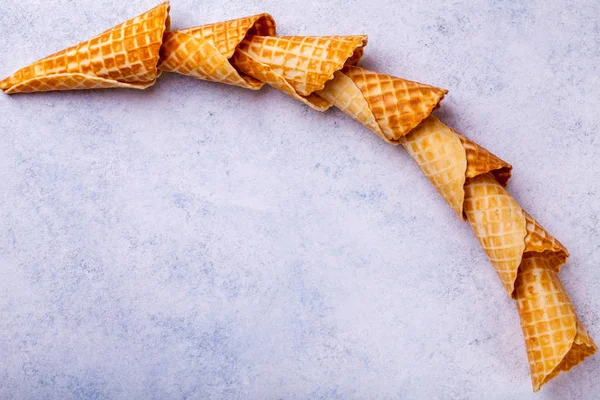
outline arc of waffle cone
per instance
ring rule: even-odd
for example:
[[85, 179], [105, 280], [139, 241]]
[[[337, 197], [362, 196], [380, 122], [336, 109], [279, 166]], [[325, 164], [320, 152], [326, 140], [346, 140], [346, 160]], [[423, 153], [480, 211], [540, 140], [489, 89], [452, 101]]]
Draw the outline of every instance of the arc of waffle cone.
[[494, 266], [509, 295], [512, 295], [519, 265], [523, 252], [540, 252], [557, 272], [566, 261], [569, 253], [560, 242], [546, 232], [503, 188], [510, 176], [511, 166], [475, 143], [445, 125], [435, 117], [431, 115], [401, 140], [402, 144], [437, 189], [459, 216], [467, 218]]
[[517, 301], [530, 367], [533, 389], [538, 392], [539, 388], [562, 371], [568, 371], [598, 349], [577, 318], [574, 308], [556, 274], [564, 264], [569, 254], [565, 247], [553, 237], [504, 190], [512, 168], [500, 159], [440, 122], [435, 116], [430, 116], [400, 141], [438, 190], [458, 214], [466, 217], [499, 276], [507, 293]]
[[249, 34], [275, 35], [275, 22], [269, 14], [262, 13], [257, 15], [170, 32], [165, 35], [164, 41], [161, 51], [161, 59], [159, 67], [163, 71], [174, 72], [191, 76], [195, 78], [237, 86], [253, 90], [260, 90], [264, 83], [235, 69], [230, 60], [241, 41]]
[[367, 41], [366, 36], [328, 36], [322, 37], [288, 36], [279, 37], [267, 36], [248, 36], [241, 42], [233, 56], [233, 64], [240, 71], [274, 87], [320, 111], [326, 110], [331, 104], [314, 93], [324, 88], [325, 84], [334, 77], [334, 73], [342, 68], [349, 61], [353, 63], [357, 62]]
[[546, 258], [537, 253], [528, 252], [524, 255], [515, 287], [515, 294], [531, 372], [533, 390], [537, 392], [541, 386], [563, 371], [567, 371], [579, 364], [587, 357], [595, 353], [597, 347], [578, 319], [571, 301], [558, 277]]
[[16, 73], [0, 82], [0, 88], [8, 94], [23, 92], [101, 88], [129, 88], [144, 89], [153, 84], [159, 74], [157, 67], [163, 34], [169, 25], [169, 3], [166, 2], [142, 14], [112, 28], [89, 40], [49, 56], [17, 71]]

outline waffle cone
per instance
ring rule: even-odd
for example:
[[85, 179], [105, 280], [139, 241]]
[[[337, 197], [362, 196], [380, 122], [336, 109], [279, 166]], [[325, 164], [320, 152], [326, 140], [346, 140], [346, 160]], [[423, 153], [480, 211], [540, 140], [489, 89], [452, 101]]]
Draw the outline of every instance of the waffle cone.
[[348, 62], [353, 63], [358, 62], [362, 54], [362, 49], [367, 43], [367, 36], [326, 36], [322, 37], [290, 36], [279, 37], [269, 36], [248, 36], [240, 44], [233, 56], [233, 62], [238, 70], [272, 86], [318, 110], [323, 111], [330, 107], [330, 103], [314, 93], [324, 88], [327, 81], [333, 79], [335, 72], [343, 68]]
[[506, 191], [491, 174], [487, 173], [476, 177], [468, 179], [465, 186], [465, 200], [464, 211], [479, 241], [489, 257], [509, 295], [514, 295], [514, 283], [517, 277], [518, 270], [525, 252], [535, 252], [545, 259], [550, 267], [557, 273], [566, 261], [569, 254], [565, 247], [542, 228], [535, 219], [525, 212], [520, 206]]
[[579, 364], [587, 357], [595, 353], [597, 347], [577, 317], [572, 303], [562, 284], [546, 258], [538, 253], [528, 252], [523, 258], [515, 288], [515, 294], [531, 373], [533, 390], [538, 391], [542, 385], [563, 371], [567, 371]]
[[510, 165], [442, 123], [436, 116], [430, 115], [408, 134], [399, 141], [412, 157], [439, 192], [459, 216], [463, 217], [463, 207], [465, 195], [464, 185], [467, 178], [475, 177], [482, 173], [492, 172], [496, 178], [505, 185], [512, 169]]
[[332, 104], [364, 125], [389, 143], [398, 144], [401, 138], [422, 122], [437, 107], [447, 91], [442, 89], [367, 70], [353, 65], [349, 65], [331, 81], [318, 94]]
[[264, 13], [252, 16], [165, 33], [164, 43], [161, 49], [161, 57], [159, 68], [164, 71], [173, 72], [191, 76], [195, 78], [232, 85], [254, 90], [260, 89], [264, 83], [252, 77], [237, 71], [229, 61], [238, 46], [247, 35], [268, 35], [273, 37], [276, 33], [275, 22], [269, 14]]
[[512, 296], [519, 266], [526, 248], [525, 239], [527, 235], [527, 222], [523, 211], [520, 206], [493, 177], [491, 174], [484, 174], [468, 180], [465, 186], [465, 198], [464, 211], [478, 239], [496, 270], [508, 294]]
[[89, 40], [61, 51], [36, 62], [22, 69], [0, 82], [0, 88], [8, 94], [27, 92], [105, 88], [130, 88], [143, 89], [153, 85], [159, 73], [157, 67], [163, 35], [169, 24], [169, 3], [166, 2], [140, 15], [114, 27]]

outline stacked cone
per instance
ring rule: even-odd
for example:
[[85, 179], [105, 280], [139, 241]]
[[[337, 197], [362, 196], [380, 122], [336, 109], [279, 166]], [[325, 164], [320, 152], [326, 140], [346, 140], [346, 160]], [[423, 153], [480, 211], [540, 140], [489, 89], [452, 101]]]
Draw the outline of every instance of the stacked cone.
[[516, 300], [520, 316], [534, 392], [560, 372], [569, 370], [597, 351], [597, 347], [576, 316], [573, 305], [556, 275], [569, 255], [565, 247], [551, 235], [532, 217], [523, 210], [504, 188], [511, 174], [511, 166], [481, 147], [445, 125], [432, 114], [407, 135], [402, 138], [401, 143], [431, 182], [459, 216], [466, 218], [493, 265], [508, 295]]
[[455, 212], [468, 221], [494, 267], [508, 295], [516, 300], [526, 345], [534, 392], [560, 372], [569, 370], [597, 351], [596, 346], [575, 314], [574, 308], [557, 275], [569, 255], [565, 247], [538, 224], [505, 190], [513, 169], [510, 165], [444, 124], [432, 114], [448, 91], [443, 89], [367, 70], [357, 66], [367, 43], [367, 36], [276, 36], [275, 22], [269, 13], [169, 32], [169, 4], [163, 4], [94, 38], [30, 65], [0, 83], [0, 88], [8, 94], [22, 92], [116, 87], [144, 88], [153, 84], [161, 70], [183, 74], [196, 78], [256, 90], [267, 84], [317, 110], [323, 111], [334, 105], [389, 143], [403, 146]]
[[445, 90], [366, 70], [356, 66], [362, 57], [367, 36], [332, 36], [318, 37], [296, 36], [275, 36], [275, 23], [269, 14], [260, 14], [229, 21], [190, 28], [167, 33], [161, 54], [160, 70], [176, 72], [200, 79], [228, 84], [256, 90], [267, 84], [320, 111], [326, 111], [332, 104], [343, 110], [389, 142], [396, 142], [427, 117], [443, 98]]

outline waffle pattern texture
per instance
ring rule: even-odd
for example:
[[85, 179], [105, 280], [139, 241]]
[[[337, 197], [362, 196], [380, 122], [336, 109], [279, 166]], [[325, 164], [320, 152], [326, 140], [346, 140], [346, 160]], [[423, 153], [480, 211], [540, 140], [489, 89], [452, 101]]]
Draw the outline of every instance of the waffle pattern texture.
[[516, 301], [526, 346], [534, 392], [560, 372], [570, 370], [596, 351], [597, 347], [577, 317], [572, 303], [557, 275], [569, 255], [565, 247], [551, 235], [512, 198], [505, 188], [511, 175], [512, 166], [444, 124], [432, 114], [448, 91], [442, 89], [357, 67], [367, 43], [367, 36], [276, 36], [276, 26], [272, 17], [265, 13], [237, 19], [169, 32], [169, 6], [166, 2], [93, 38], [34, 63], [0, 82], [0, 88], [8, 94], [23, 92], [121, 87], [143, 89], [153, 84], [161, 71], [175, 72], [196, 78], [256, 90], [267, 84], [321, 112], [334, 105], [389, 143], [403, 146], [454, 211], [469, 223], [495, 269], [508, 295]]
[[27, 92], [108, 88], [129, 88], [144, 89], [154, 84], [159, 74], [157, 65], [165, 31], [169, 30], [169, 3], [163, 3], [158, 6], [138, 16], [109, 29], [89, 40], [80, 43], [33, 63], [0, 82], [0, 88], [8, 94]]
[[559, 280], [557, 274], [569, 255], [567, 249], [551, 235], [512, 198], [505, 188], [513, 168], [507, 163], [444, 124], [435, 115], [431, 115], [402, 139], [401, 143], [431, 182], [458, 215], [468, 221], [496, 271], [507, 293], [517, 302], [530, 368], [533, 390], [538, 391], [542, 385], [563, 371], [568, 371], [596, 351], [597, 347], [576, 316], [573, 305]]

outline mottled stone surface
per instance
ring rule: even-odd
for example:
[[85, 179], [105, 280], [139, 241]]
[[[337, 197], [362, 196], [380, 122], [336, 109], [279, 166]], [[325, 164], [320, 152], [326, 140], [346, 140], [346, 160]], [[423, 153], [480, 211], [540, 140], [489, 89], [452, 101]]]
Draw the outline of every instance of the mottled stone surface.
[[[401, 149], [391, 147], [338, 111], [319, 114], [271, 89], [253, 92], [166, 74], [153, 89], [0, 96], [0, 398], [40, 398], [355, 399], [378, 398], [419, 399], [598, 399], [600, 392], [598, 355], [547, 385], [537, 397], [532, 394], [525, 351], [516, 310], [467, 224], [460, 221]], [[417, 1], [172, 1], [173, 27], [184, 27], [266, 11], [274, 14], [281, 34], [370, 34], [364, 66], [451, 90], [438, 116], [515, 166], [515, 176], [508, 187], [520, 203], [567, 246], [573, 255], [560, 275], [589, 333], [600, 340], [600, 142], [598, 138], [600, 102], [600, 6], [598, 1]], [[156, 1], [1, 0], [0, 76], [4, 76], [36, 59], [82, 40], [153, 6]]]

